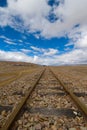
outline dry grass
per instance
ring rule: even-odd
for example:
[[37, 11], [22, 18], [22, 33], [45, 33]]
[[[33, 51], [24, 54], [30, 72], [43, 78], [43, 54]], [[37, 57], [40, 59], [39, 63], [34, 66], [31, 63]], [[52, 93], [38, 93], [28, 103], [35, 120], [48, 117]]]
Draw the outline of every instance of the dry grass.
[[32, 73], [36, 70], [40, 68], [40, 66], [38, 65], [33, 64], [29, 63], [15, 62], [0, 62], [0, 86], [6, 85], [15, 80], [18, 79], [23, 76], [27, 74], [31, 74]]

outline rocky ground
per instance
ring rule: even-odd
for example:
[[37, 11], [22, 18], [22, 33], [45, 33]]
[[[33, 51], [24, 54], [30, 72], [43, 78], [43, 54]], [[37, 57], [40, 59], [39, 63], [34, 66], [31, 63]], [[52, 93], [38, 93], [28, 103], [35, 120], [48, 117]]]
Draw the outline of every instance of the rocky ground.
[[74, 93], [78, 93], [75, 95], [78, 96], [80, 100], [86, 104], [87, 106], [87, 65], [83, 65], [85, 66], [67, 66], [63, 67], [65, 66], [59, 67], [51, 67], [51, 68], [56, 74], [59, 78], [60, 79], [62, 80], [65, 85], [67, 85], [68, 89], [74, 92]]
[[[20, 117], [15, 123], [15, 127], [11, 129], [13, 130], [17, 129], [18, 130], [55, 130], [68, 130], [72, 128], [72, 130], [76, 130], [76, 129], [80, 130], [81, 127], [87, 127], [87, 123], [82, 115], [82, 114], [70, 98], [68, 94], [64, 91], [62, 86], [59, 84], [55, 78], [56, 77], [53, 77], [52, 73], [47, 70], [39, 82], [35, 90], [32, 94], [30, 98], [27, 102], [26, 106], [25, 107], [23, 112], [22, 110], [22, 113]], [[84, 128], [83, 130], [85, 130]]]
[[[82, 114], [75, 105], [70, 98], [69, 95], [64, 92], [62, 87], [51, 74], [51, 73], [47, 70], [45, 74], [40, 81], [37, 86], [31, 97], [27, 103], [19, 119], [15, 122], [15, 126], [11, 129], [14, 130], [63, 130], [87, 130], [87, 122], [82, 115]], [[24, 71], [28, 73], [23, 73], [19, 78], [6, 85], [2, 86], [0, 86], [0, 126], [2, 126], [8, 118], [11, 113], [21, 100], [20, 100], [26, 93], [31, 87], [34, 80], [38, 78], [37, 72], [39, 72], [42, 67], [37, 65], [18, 62], [0, 62], [0, 82], [2, 82], [9, 79], [10, 78], [14, 77], [14, 75], [9, 75], [8, 77], [8, 73], [13, 73], [17, 72], [18, 73]], [[87, 67], [86, 65], [84, 66], [68, 66], [62, 67], [64, 66], [56, 67], [50, 67], [67, 87], [70, 90], [86, 105], [87, 105]]]
[[[36, 80], [37, 76], [37, 72], [38, 74], [41, 69], [41, 66], [40, 68], [38, 67], [34, 68], [36, 67], [32, 68], [34, 67], [28, 68], [27, 69], [25, 65], [24, 71], [25, 70], [26, 70], [28, 71], [22, 74], [24, 75], [22, 75], [15, 80], [8, 84], [3, 85], [3, 87], [1, 84], [0, 89], [0, 126], [1, 126], [6, 122], [4, 121], [8, 118], [12, 111], [17, 106], [21, 100], [21, 98], [25, 96], [26, 92], [30, 89], [32, 85], [31, 85], [35, 78]], [[9, 66], [6, 71], [4, 70], [3, 69], [2, 63], [1, 65], [0, 63], [1, 67], [0, 69], [2, 69], [1, 74], [2, 75], [4, 75], [0, 77], [0, 81], [1, 83], [6, 81], [7, 80], [11, 77], [12, 79], [12, 74], [10, 77], [10, 74], [8, 75], [9, 72], [13, 74], [13, 72], [15, 72], [14, 66], [11, 70], [10, 69], [10, 68], [13, 64], [10, 65], [10, 62], [9, 65]], [[23, 71], [21, 67], [20, 68], [20, 69], [17, 68], [19, 72]], [[10, 71], [8, 71], [9, 69]], [[19, 71], [20, 70], [22, 71]], [[14, 76], [13, 77], [14, 79]]]

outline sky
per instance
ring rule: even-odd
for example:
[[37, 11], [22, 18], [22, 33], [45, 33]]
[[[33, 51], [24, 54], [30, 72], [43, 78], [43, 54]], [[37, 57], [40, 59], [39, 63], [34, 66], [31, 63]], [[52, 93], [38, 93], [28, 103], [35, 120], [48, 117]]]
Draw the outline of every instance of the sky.
[[0, 0], [0, 61], [15, 61], [30, 62], [43, 65], [68, 65], [83, 64], [87, 64], [87, 0]]

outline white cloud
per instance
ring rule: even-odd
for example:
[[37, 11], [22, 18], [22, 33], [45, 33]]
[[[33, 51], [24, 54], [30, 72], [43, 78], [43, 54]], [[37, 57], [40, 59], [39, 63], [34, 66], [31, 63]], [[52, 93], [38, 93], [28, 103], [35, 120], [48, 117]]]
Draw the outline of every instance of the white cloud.
[[[5, 8], [0, 7], [0, 26], [4, 26], [8, 25], [13, 27], [18, 29], [21, 27], [20, 31], [24, 28], [24, 29], [29, 31], [30, 32], [34, 32], [41, 31], [41, 36], [43, 36], [46, 38], [57, 37], [64, 36], [64, 35], [69, 33], [75, 25], [79, 24], [80, 26], [80, 28], [83, 28], [85, 26], [87, 26], [87, 15], [86, 11], [87, 5], [87, 0], [65, 0], [58, 5], [60, 6], [55, 7], [53, 13], [54, 11], [54, 13], [58, 19], [53, 23], [50, 22], [47, 18], [48, 15], [49, 17], [49, 12], [51, 11], [52, 7], [51, 7], [47, 4], [47, 0], [11, 0], [7, 0], [8, 4], [9, 5]], [[21, 26], [21, 22], [20, 25], [17, 20], [13, 18], [16, 16], [17, 18], [17, 16], [23, 21], [23, 25]], [[38, 35], [34, 35], [38, 38], [40, 37]], [[19, 28], [18, 27], [19, 25]], [[77, 31], [78, 33], [78, 30]]]
[[65, 48], [66, 47], [73, 45], [73, 43], [69, 43], [65, 44]]
[[31, 46], [29, 47], [35, 51], [37, 51], [41, 52], [41, 48], [35, 47], [36, 46]]
[[30, 53], [31, 51], [32, 50], [26, 49], [19, 49], [24, 53]]
[[20, 39], [21, 40], [17, 40], [22, 43], [23, 41]]
[[8, 52], [1, 50], [0, 51], [0, 60], [11, 61], [24, 61], [28, 62], [28, 61], [32, 62], [32, 57], [29, 57], [25, 54], [21, 52], [16, 52], [6, 51]]
[[3, 41], [8, 44], [16, 45], [18, 43], [16, 43], [11, 39], [10, 39], [7, 37], [3, 35], [1, 35], [0, 38], [5, 40]]
[[36, 64], [39, 59], [39, 57], [35, 55], [33, 60]]
[[10, 13], [8, 9], [9, 8], [4, 8], [0, 7], [0, 26], [3, 27], [9, 25], [11, 25], [11, 18]]
[[80, 49], [76, 49], [74, 50], [69, 52], [61, 55], [61, 56], [58, 57], [58, 60], [60, 64], [86, 64], [87, 62], [86, 55], [87, 57], [87, 51], [85, 51]]
[[87, 48], [87, 32], [85, 33], [83, 33], [80, 38], [79, 38], [75, 44], [75, 47], [78, 48], [84, 49]]
[[49, 48], [48, 50], [44, 51], [44, 54], [42, 55], [46, 56], [44, 55], [48, 56], [52, 56], [58, 53], [58, 50], [57, 49]]
[[[74, 49], [72, 51], [65, 53], [61, 55], [58, 54], [58, 50], [51, 48], [47, 49], [31, 46], [31, 49], [35, 52], [43, 54], [41, 57], [40, 57], [36, 55], [33, 58], [26, 55], [23, 51], [18, 53], [11, 52], [7, 52], [1, 51], [0, 55], [2, 59], [13, 60], [11, 59], [18, 60], [17, 57], [14, 56], [17, 55], [21, 58], [18, 59], [22, 60], [29, 61], [30, 60], [36, 63], [41, 63], [50, 64], [54, 63], [55, 64], [62, 63], [60, 64], [83, 63], [87, 63], [87, 10], [87, 0], [65, 0], [60, 3], [59, 6], [54, 6], [53, 11], [53, 12], [56, 16], [58, 19], [52, 23], [47, 18], [52, 8], [47, 4], [47, 0], [7, 0], [8, 4], [8, 6], [4, 8], [0, 7], [0, 26], [3, 27], [7, 26], [7, 25], [19, 30], [20, 31], [25, 30], [29, 33], [33, 33], [36, 38], [40, 38], [40, 36], [44, 37], [45, 38], [62, 37], [62, 36], [66, 37], [67, 36], [70, 40], [70, 42], [64, 46], [66, 47], [70, 46], [72, 44], [74, 45]], [[12, 41], [3, 37], [10, 45]], [[14, 18], [17, 17], [20, 19], [21, 19], [22, 23], [20, 21], [20, 25], [19, 22]], [[37, 32], [41, 32], [39, 34], [35, 33]], [[54, 57], [52, 58], [48, 57], [50, 56]], [[12, 54], [12, 57], [9, 55]], [[8, 57], [6, 55], [7, 53]], [[3, 59], [2, 57], [3, 55]], [[44, 59], [44, 63], [43, 61]]]
[[5, 43], [12, 45], [16, 45], [16, 43], [12, 42], [14, 41], [4, 40]]
[[42, 53], [43, 56], [52, 56], [58, 53], [59, 51], [57, 49], [49, 48], [48, 49], [40, 48], [33, 46], [31, 46], [31, 49], [33, 49], [35, 53], [36, 52]]
[[7, 37], [3, 35], [1, 35], [0, 38], [5, 39], [3, 40], [11, 41], [13, 39], [10, 39]]
[[49, 65], [58, 65], [73, 64], [86, 64], [87, 62], [87, 57], [86, 59], [87, 55], [87, 48], [86, 50], [86, 51], [85, 51], [81, 49], [76, 49], [72, 51], [61, 55], [54, 55], [51, 57], [43, 55], [38, 56], [36, 55], [32, 56], [34, 57], [25, 54], [22, 52], [14, 52], [8, 51], [8, 52], [1, 50], [0, 51], [0, 60], [11, 61], [22, 61], [35, 63], [40, 64], [44, 65], [42, 64]]

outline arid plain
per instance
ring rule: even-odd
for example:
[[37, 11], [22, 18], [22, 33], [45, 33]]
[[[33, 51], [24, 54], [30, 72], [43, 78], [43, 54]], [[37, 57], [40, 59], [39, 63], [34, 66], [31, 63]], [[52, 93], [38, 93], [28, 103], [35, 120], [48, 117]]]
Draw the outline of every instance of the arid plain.
[[[79, 127], [79, 130], [85, 130], [87, 127], [87, 123], [82, 115], [80, 114], [78, 109], [69, 98], [67, 94], [68, 93], [63, 92], [63, 88], [56, 80], [53, 76], [50, 70], [52, 70], [61, 81], [71, 93], [73, 93], [87, 108], [87, 65], [69, 66], [43, 66], [35, 64], [30, 63], [16, 62], [0, 62], [0, 128], [6, 128], [2, 126], [4, 126], [6, 122], [17, 107], [19, 107], [21, 103], [19, 102], [23, 101], [27, 94], [27, 92], [31, 90], [35, 83], [42, 70], [46, 69], [46, 71], [41, 80], [37, 85], [35, 92], [34, 91], [32, 95], [31, 93], [31, 100], [28, 101], [29, 109], [32, 114], [32, 110], [36, 111], [37, 112], [38, 111], [38, 107], [41, 107], [39, 108], [43, 113], [47, 114], [46, 113], [47, 110], [49, 114], [45, 115], [40, 113], [39, 116], [37, 113], [32, 115], [27, 112], [26, 113], [26, 109], [23, 110], [24, 114], [16, 122], [15, 126], [10, 129], [15, 129], [19, 130], [23, 129], [30, 130], [67, 130], [67, 128], [70, 130], [75, 130]], [[66, 114], [62, 116], [57, 115], [51, 116], [47, 116], [52, 113], [50, 112], [52, 111], [54, 115], [57, 110], [62, 109], [66, 109]], [[68, 115], [67, 111], [71, 111], [72, 114]], [[66, 118], [67, 116], [66, 115], [71, 116], [71, 117]], [[30, 107], [35, 107], [31, 110]], [[57, 116], [61, 117], [57, 119]], [[6, 123], [10, 125], [8, 122]], [[43, 126], [44, 123], [44, 128]]]

